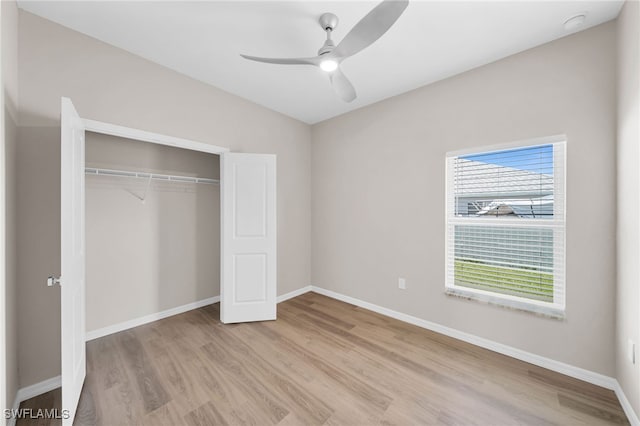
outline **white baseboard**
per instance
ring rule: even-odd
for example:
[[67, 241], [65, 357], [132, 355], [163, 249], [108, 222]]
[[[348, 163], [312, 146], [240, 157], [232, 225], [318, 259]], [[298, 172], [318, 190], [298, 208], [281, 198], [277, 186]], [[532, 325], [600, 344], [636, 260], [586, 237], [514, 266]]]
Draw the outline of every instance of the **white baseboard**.
[[307, 286], [290, 292], [279, 296], [277, 298], [277, 303], [280, 303], [290, 299], [306, 293], [312, 291], [312, 286]]
[[[61, 376], [57, 376], [23, 388], [21, 388], [17, 391], [12, 409], [16, 410], [19, 409], [20, 403], [24, 401], [55, 389], [61, 387]], [[7, 420], [7, 426], [14, 426], [16, 422], [16, 418], [13, 417]]]
[[216, 296], [173, 308], [164, 311], [158, 312], [130, 320], [91, 331], [86, 333], [86, 341], [92, 340], [112, 334], [132, 328], [152, 322], [182, 313], [215, 303], [220, 302], [220, 296]]
[[468, 333], [383, 307], [335, 292], [314, 286], [311, 291], [339, 300], [418, 326], [460, 340], [539, 366], [613, 390], [615, 389], [614, 378], [547, 358]]
[[[132, 328], [182, 313], [218, 302], [220, 301], [220, 296], [215, 296], [210, 298], [205, 299], [166, 310], [105, 327], [95, 330], [86, 333], [85, 341], [89, 341]], [[276, 297], [279, 303], [308, 292], [312, 290], [310, 285]]]
[[623, 408], [631, 424], [635, 426], [640, 426], [637, 416], [626, 397], [619, 383], [615, 378], [561, 362], [477, 336], [419, 318], [399, 312], [316, 286], [312, 286], [311, 291], [376, 312], [383, 315], [427, 329], [447, 336], [473, 344], [553, 371], [614, 391], [618, 397]]
[[[92, 340], [162, 319], [219, 302], [221, 296], [216, 296], [205, 299], [141, 317], [95, 330], [86, 333], [86, 341]], [[14, 400], [14, 404], [13, 409], [18, 409], [21, 402], [57, 388], [61, 386], [61, 377], [57, 376], [29, 386], [19, 389]], [[312, 287], [310, 285], [276, 297], [277, 298], [277, 304], [311, 291]], [[8, 426], [13, 426], [16, 419], [8, 420]]]
[[[614, 391], [628, 419], [632, 426], [640, 426], [640, 420], [627, 398], [618, 381], [614, 378], [525, 351], [435, 323], [386, 308], [326, 289], [314, 286], [307, 286], [277, 297], [277, 304], [311, 291], [376, 312], [383, 315], [408, 323], [512, 357], [583, 381], [609, 389]], [[194, 309], [218, 302], [221, 298], [218, 296], [203, 300], [104, 328], [87, 333], [87, 340], [91, 340]], [[13, 408], [17, 409], [22, 401], [49, 391], [61, 386], [61, 378], [58, 376], [18, 390]], [[8, 421], [8, 426], [14, 426], [15, 419]]]
[[629, 421], [632, 426], [640, 426], [640, 418], [631, 405], [617, 379], [615, 383], [615, 388], [614, 390], [627, 417]]

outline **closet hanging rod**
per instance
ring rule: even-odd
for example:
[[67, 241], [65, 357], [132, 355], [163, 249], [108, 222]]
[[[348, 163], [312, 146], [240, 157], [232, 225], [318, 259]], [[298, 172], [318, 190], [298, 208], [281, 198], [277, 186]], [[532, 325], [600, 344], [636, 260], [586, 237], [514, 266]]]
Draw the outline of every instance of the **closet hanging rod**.
[[169, 175], [146, 172], [142, 172], [119, 170], [95, 168], [85, 168], [85, 173], [92, 175], [100, 175], [118, 177], [142, 178], [156, 180], [177, 182], [190, 183], [219, 184], [220, 181], [216, 179], [204, 178], [185, 176]]

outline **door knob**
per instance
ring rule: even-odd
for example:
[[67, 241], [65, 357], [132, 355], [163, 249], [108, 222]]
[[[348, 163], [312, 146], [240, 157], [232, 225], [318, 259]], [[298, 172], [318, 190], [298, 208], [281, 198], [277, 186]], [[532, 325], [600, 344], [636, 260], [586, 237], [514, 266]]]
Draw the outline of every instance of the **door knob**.
[[61, 284], [60, 279], [60, 277], [53, 276], [49, 276], [47, 279], [47, 286], [51, 287], [57, 284], [58, 285], [60, 285]]

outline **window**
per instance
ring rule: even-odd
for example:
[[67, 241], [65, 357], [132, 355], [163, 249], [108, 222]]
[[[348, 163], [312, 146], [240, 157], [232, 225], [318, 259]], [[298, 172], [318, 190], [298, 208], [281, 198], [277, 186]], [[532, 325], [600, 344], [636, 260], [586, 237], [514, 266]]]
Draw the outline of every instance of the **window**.
[[565, 137], [551, 137], [507, 147], [447, 154], [447, 222], [446, 289], [448, 293], [555, 316], [563, 316], [565, 304]]

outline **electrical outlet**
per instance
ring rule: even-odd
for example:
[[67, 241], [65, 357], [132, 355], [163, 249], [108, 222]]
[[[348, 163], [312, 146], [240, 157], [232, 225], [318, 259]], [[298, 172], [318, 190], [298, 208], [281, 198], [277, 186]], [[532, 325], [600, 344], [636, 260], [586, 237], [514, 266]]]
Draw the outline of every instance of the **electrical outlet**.
[[629, 361], [633, 364], [635, 364], [636, 360], [635, 347], [635, 342], [633, 342], [630, 338], [628, 341], [628, 357]]
[[398, 281], [398, 288], [403, 290], [406, 289], [406, 280], [403, 278], [399, 278]]

